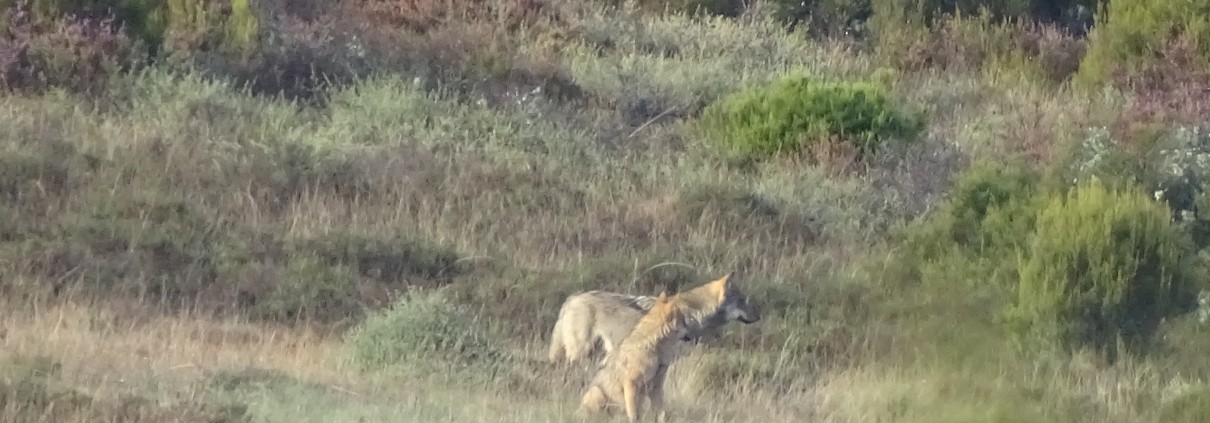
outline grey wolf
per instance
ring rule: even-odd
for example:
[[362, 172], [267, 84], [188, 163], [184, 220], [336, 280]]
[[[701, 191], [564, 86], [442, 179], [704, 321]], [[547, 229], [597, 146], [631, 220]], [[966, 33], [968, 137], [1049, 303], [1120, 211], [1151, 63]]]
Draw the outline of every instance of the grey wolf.
[[[547, 358], [553, 364], [575, 363], [600, 350], [606, 356], [613, 351], [655, 302], [655, 297], [622, 294], [595, 290], [570, 295], [562, 305], [552, 332]], [[733, 274], [729, 273], [720, 278], [687, 291], [676, 294], [678, 307], [682, 308], [688, 322], [689, 332], [685, 340], [691, 342], [713, 333], [730, 321], [739, 321], [745, 324], [757, 323], [761, 318], [759, 309], [731, 278]]]

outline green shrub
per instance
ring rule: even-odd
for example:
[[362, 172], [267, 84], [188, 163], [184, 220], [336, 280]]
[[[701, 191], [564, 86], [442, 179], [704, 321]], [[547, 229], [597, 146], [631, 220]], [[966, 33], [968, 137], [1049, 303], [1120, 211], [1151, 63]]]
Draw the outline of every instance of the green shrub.
[[[903, 262], [910, 279], [916, 279], [945, 292], [955, 288], [964, 290], [962, 295], [970, 295], [969, 289], [976, 289], [985, 294], [1008, 295], [1015, 276], [1015, 263], [1012, 259], [1017, 248], [1025, 242], [1034, 224], [1039, 186], [1039, 177], [1022, 164], [983, 162], [976, 164], [962, 174], [955, 184], [948, 199], [938, 212], [908, 228], [905, 242]], [[980, 286], [968, 285], [976, 281]]]
[[1170, 44], [1178, 41], [1182, 37], [1187, 37], [1196, 47], [1196, 63], [1203, 66], [1210, 65], [1210, 3], [1200, 0], [1115, 0], [1108, 3], [1098, 14], [1088, 51], [1081, 64], [1076, 80], [1083, 84], [1097, 84], [1112, 76], [1115, 72], [1138, 73], [1158, 57], [1164, 57]]
[[222, 28], [224, 44], [237, 51], [246, 53], [257, 47], [259, 39], [260, 23], [254, 13], [248, 0], [232, 0], [230, 14], [223, 23]]
[[1014, 247], [1024, 241], [1026, 235], [1032, 228], [1032, 212], [1030, 208], [1037, 191], [1039, 177], [1025, 167], [1020, 165], [983, 162], [974, 165], [962, 174], [953, 187], [947, 201], [938, 212], [909, 229], [907, 233], [910, 252], [919, 260], [925, 262], [936, 259], [946, 250], [956, 248], [972, 253], [989, 253], [992, 257], [1003, 258], [1004, 247], [1013, 252]]
[[225, 50], [237, 53], [249, 53], [255, 47], [258, 40], [259, 22], [250, 7], [247, 0], [230, 0], [228, 4], [199, 2], [191, 0], [169, 0], [158, 11], [166, 25], [163, 35], [163, 40], [168, 51], [188, 54], [195, 50]]
[[867, 82], [821, 82], [804, 75], [793, 75], [767, 86], [742, 91], [723, 98], [707, 107], [703, 112], [700, 122], [707, 136], [727, 149], [742, 156], [762, 156], [802, 149], [831, 137], [837, 137], [855, 144], [860, 152], [870, 152], [877, 149], [887, 137], [901, 137], [908, 141], [924, 127], [921, 117], [896, 110], [882, 86]]
[[1190, 285], [1184, 269], [1191, 250], [1190, 240], [1171, 224], [1169, 211], [1136, 188], [1111, 188], [1093, 179], [1064, 195], [1049, 195], [1039, 209], [1035, 229], [1019, 255], [1018, 271], [1020, 278], [1017, 300], [1009, 311], [1009, 322], [1028, 338], [1057, 342], [1070, 346], [1091, 346], [1113, 358], [1120, 339], [1127, 347], [1139, 345], [1151, 336], [1161, 319], [1178, 312]]
[[989, 163], [973, 167], [955, 184], [946, 211], [946, 216], [950, 221], [948, 235], [956, 244], [966, 247], [989, 248], [1012, 248], [1024, 240], [1024, 235], [1032, 228], [1033, 222], [1030, 204], [1037, 189], [1038, 177], [1023, 166], [1018, 166]]
[[463, 365], [478, 363], [489, 363], [505, 356], [497, 344], [467, 311], [447, 301], [442, 292], [423, 292], [413, 291], [397, 301], [392, 307], [372, 315], [346, 335], [345, 342], [349, 362], [363, 371], [406, 365], [419, 365], [423, 362], [434, 362]]

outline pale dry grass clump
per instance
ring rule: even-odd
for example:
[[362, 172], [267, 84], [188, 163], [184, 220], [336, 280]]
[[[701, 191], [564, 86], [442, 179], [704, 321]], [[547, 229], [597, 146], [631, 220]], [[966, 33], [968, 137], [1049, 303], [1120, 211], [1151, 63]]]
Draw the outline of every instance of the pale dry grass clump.
[[1086, 355], [1078, 355], [1057, 363], [1036, 363], [1022, 368], [1020, 363], [990, 363], [985, 369], [957, 369], [944, 364], [936, 366], [892, 366], [880, 364], [839, 369], [822, 374], [809, 396], [818, 407], [818, 421], [834, 422], [1013, 421], [1118, 422], [1159, 422], [1161, 408], [1198, 384], [1184, 377], [1167, 375], [1150, 365], [1132, 362], [1106, 367], [1090, 363]]
[[1, 354], [6, 358], [19, 355], [48, 356], [63, 364], [65, 374], [78, 376], [101, 385], [146, 382], [167, 374], [182, 382], [195, 382], [209, 373], [224, 369], [254, 367], [277, 371], [294, 377], [335, 382], [341, 379], [327, 360], [334, 343], [309, 328], [267, 323], [248, 323], [233, 319], [214, 319], [203, 316], [149, 314], [143, 306], [118, 303], [96, 305], [69, 302], [28, 311], [13, 307], [0, 314]]

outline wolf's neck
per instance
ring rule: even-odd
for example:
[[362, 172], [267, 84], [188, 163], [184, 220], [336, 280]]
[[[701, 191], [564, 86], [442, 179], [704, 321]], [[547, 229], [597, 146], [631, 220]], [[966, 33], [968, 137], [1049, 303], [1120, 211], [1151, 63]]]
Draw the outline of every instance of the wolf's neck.
[[666, 319], [660, 318], [650, 319], [644, 318], [637, 323], [635, 328], [631, 332], [632, 335], [639, 334], [649, 334], [640, 339], [635, 339], [631, 341], [638, 347], [642, 349], [648, 349], [656, 347], [659, 343], [670, 339], [674, 339], [674, 333], [676, 328], [674, 323], [665, 321]]
[[708, 299], [708, 292], [697, 292], [691, 291], [686, 294], [700, 294], [698, 295], [686, 295], [682, 300], [680, 306], [688, 321], [698, 325], [702, 324], [705, 320], [717, 314], [721, 307], [721, 302]]

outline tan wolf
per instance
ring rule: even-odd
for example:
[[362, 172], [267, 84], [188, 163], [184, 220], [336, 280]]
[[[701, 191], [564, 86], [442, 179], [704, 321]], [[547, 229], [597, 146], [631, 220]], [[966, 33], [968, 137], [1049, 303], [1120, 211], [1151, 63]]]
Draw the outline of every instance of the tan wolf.
[[640, 416], [640, 406], [644, 399], [650, 399], [650, 409], [658, 412], [661, 420], [665, 417], [663, 391], [663, 385], [669, 366], [677, 359], [680, 340], [690, 332], [683, 307], [675, 296], [670, 298], [663, 291], [655, 300], [649, 311], [643, 315], [631, 331], [605, 360], [582, 397], [578, 413], [583, 417], [601, 412], [618, 403], [623, 405], [630, 422], [635, 422]]
[[[627, 295], [596, 290], [571, 295], [562, 305], [552, 333], [548, 354], [549, 361], [556, 364], [574, 363], [596, 352], [598, 345], [607, 356], [621, 341], [655, 302], [655, 297]], [[728, 273], [721, 278], [690, 290], [675, 295], [686, 316], [690, 330], [685, 340], [692, 341], [712, 333], [729, 321], [736, 320], [746, 324], [758, 322], [761, 318], [759, 309], [731, 278], [733, 273]]]

